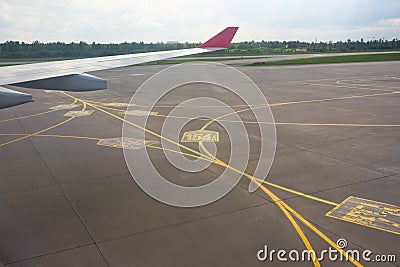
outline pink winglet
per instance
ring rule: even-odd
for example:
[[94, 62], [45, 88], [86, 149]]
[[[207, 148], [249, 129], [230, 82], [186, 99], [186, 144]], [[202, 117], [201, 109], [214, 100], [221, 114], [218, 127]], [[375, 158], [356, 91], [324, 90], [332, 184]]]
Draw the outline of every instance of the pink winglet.
[[228, 48], [234, 36], [238, 29], [238, 27], [228, 27], [222, 31], [204, 43], [199, 46], [199, 48]]

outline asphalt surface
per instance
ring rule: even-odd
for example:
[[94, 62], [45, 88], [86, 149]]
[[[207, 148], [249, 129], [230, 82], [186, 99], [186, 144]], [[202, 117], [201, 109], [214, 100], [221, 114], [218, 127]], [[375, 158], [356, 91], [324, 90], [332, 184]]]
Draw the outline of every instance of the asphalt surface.
[[[306, 250], [305, 237], [316, 252], [327, 249], [340, 238], [346, 239], [348, 245], [345, 249], [371, 250], [374, 254], [396, 255], [397, 262], [383, 263], [360, 261], [364, 266], [400, 266], [399, 240], [400, 226], [395, 223], [399, 216], [400, 162], [400, 62], [366, 63], [273, 67], [236, 67], [254, 81], [269, 101], [277, 126], [277, 150], [272, 168], [266, 179], [268, 183], [251, 195], [247, 190], [250, 179], [243, 177], [237, 186], [223, 198], [206, 206], [194, 208], [172, 207], [155, 200], [142, 191], [131, 177], [125, 162], [121, 148], [97, 144], [104, 139], [120, 137], [124, 111], [133, 93], [146, 79], [166, 66], [136, 66], [92, 73], [108, 80], [109, 90], [66, 94], [37, 90], [15, 89], [33, 94], [35, 102], [0, 111], [0, 262], [6, 266], [267, 266], [313, 266], [313, 262], [281, 262], [275, 257], [273, 262], [257, 260], [257, 252], [267, 244], [269, 250]], [[354, 223], [325, 215], [334, 208], [344, 208], [339, 204], [351, 196], [389, 204], [391, 230], [367, 224], [371, 217], [362, 219], [362, 213]], [[156, 169], [175, 183], [191, 186], [209, 183], [225, 170], [215, 163], [199, 173], [187, 173], [170, 166], [159, 147], [159, 138], [145, 136], [154, 143], [146, 148]], [[201, 92], [188, 86], [187, 90], [180, 90], [160, 102], [146, 128], [156, 132], [160, 131], [163, 121], [172, 107], [196, 94], [210, 96], [226, 101], [237, 111], [241, 103], [232, 95], [214, 86], [204, 87]], [[252, 174], [258, 161], [258, 146], [260, 135], [256, 124], [246, 123], [252, 151], [246, 173]], [[217, 157], [226, 162], [229, 157], [229, 138], [215, 121], [206, 129], [219, 132]], [[199, 130], [208, 120], [197, 120], [188, 124], [182, 131]], [[79, 117], [66, 117], [62, 115], [71, 111], [94, 111], [90, 115]], [[350, 262], [329, 261], [325, 258], [321, 266], [353, 266]], [[50, 109], [56, 105], [76, 105], [63, 110]], [[245, 112], [239, 115], [247, 121], [255, 120], [250, 114]], [[197, 149], [197, 142], [187, 145]]]

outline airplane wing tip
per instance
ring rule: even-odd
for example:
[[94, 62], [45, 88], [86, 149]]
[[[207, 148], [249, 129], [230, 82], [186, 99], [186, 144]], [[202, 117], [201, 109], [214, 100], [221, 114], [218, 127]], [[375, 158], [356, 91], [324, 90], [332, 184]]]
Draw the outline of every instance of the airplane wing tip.
[[199, 46], [199, 48], [203, 48], [208, 49], [206, 48], [219, 49], [224, 49], [228, 48], [239, 27], [234, 26], [230, 26], [221, 31], [221, 32], [214, 36], [210, 39]]

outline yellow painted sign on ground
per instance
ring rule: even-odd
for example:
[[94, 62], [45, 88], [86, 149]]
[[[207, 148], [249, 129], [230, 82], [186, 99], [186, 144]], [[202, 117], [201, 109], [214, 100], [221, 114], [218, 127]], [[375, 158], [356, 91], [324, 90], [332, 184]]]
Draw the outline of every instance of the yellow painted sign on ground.
[[94, 111], [95, 110], [87, 110], [83, 111], [69, 111], [62, 116], [71, 117], [80, 117], [87, 116], [91, 115]]
[[117, 138], [112, 138], [102, 139], [96, 144], [98, 145], [112, 147], [117, 148], [121, 148], [133, 150], [137, 150], [138, 149], [143, 148], [148, 145], [152, 145], [157, 143], [157, 141], [138, 139], [133, 138], [129, 138], [115, 137]]
[[350, 196], [326, 214], [326, 216], [342, 220], [377, 229], [396, 234], [400, 234], [400, 207], [395, 205], [375, 201], [356, 197]]
[[218, 142], [219, 140], [219, 133], [215, 131], [203, 130], [198, 130], [194, 131], [189, 131], [184, 133], [181, 139], [181, 142]]

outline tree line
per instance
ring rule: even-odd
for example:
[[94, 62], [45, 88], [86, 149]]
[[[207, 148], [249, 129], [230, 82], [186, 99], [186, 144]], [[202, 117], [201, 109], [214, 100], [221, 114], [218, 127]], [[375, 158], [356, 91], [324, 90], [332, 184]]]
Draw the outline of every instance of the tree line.
[[[155, 43], [134, 42], [114, 43], [105, 44], [99, 43], [73, 42], [69, 43], [59, 42], [55, 42], [45, 43], [37, 41], [30, 43], [15, 41], [7, 41], [0, 44], [0, 58], [54, 58], [58, 57], [69, 58], [91, 57], [135, 53], [191, 48], [197, 47], [200, 43], [165, 43], [161, 42]], [[379, 39], [364, 41], [363, 39], [332, 42], [318, 42], [282, 41], [249, 41], [232, 43], [229, 49], [213, 52], [216, 54], [233, 55], [282, 53], [301, 52], [348, 52], [361, 51], [394, 50], [400, 49], [400, 42], [397, 38], [392, 40]]]

